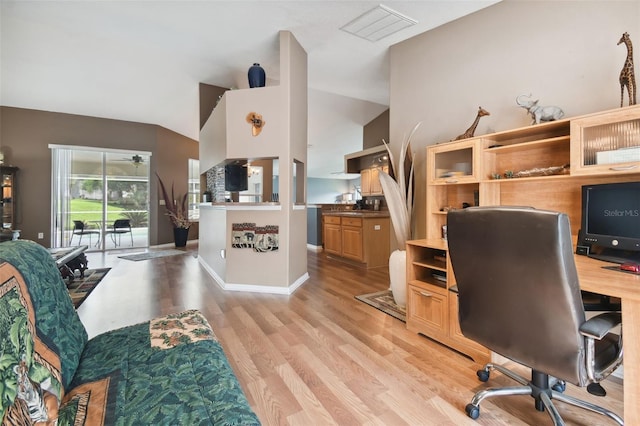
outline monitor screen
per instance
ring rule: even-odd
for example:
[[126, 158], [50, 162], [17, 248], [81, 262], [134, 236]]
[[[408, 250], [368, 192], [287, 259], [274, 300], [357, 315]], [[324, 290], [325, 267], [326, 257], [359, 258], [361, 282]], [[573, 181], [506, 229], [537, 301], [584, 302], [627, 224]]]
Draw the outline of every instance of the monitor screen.
[[616, 251], [624, 255], [624, 251], [640, 252], [640, 182], [626, 182], [594, 185], [586, 185], [582, 187], [582, 242], [603, 248]]

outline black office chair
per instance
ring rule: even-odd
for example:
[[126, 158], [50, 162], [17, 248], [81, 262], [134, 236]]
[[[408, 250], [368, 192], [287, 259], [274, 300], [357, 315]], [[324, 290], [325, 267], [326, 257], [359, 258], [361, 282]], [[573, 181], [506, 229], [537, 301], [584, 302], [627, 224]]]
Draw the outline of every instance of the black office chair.
[[74, 236], [77, 235], [79, 236], [78, 245], [80, 245], [82, 241], [82, 237], [85, 235], [88, 235], [90, 240], [90, 246], [91, 242], [92, 235], [97, 235], [98, 239], [95, 245], [98, 245], [100, 240], [100, 231], [96, 229], [91, 229], [87, 228], [84, 222], [79, 220], [73, 220], [74, 226], [71, 237], [69, 241], [69, 245], [71, 245]]
[[129, 233], [131, 238], [131, 246], [133, 246], [133, 242], [132, 231], [130, 223], [130, 219], [116, 219], [112, 225], [104, 233], [110, 235], [115, 247], [121, 245], [121, 240], [122, 234]]
[[[603, 380], [622, 363], [622, 339], [610, 331], [621, 323], [621, 313], [607, 312], [586, 321], [572, 247], [569, 219], [565, 214], [521, 207], [475, 207], [448, 212], [448, 247], [459, 293], [459, 320], [463, 334], [501, 355], [533, 369], [531, 381], [500, 366], [490, 363], [477, 373], [481, 381], [488, 381], [490, 370], [495, 369], [522, 385], [514, 387], [482, 390], [476, 394], [466, 408], [467, 414], [474, 419], [479, 416], [479, 403], [487, 397], [510, 395], [529, 395], [534, 398], [536, 410], [542, 411], [546, 408], [556, 425], [564, 424], [552, 400], [557, 400], [607, 416], [622, 425], [622, 419], [611, 411], [564, 394], [565, 381], [582, 387]], [[549, 376], [556, 378], [550, 387]]]

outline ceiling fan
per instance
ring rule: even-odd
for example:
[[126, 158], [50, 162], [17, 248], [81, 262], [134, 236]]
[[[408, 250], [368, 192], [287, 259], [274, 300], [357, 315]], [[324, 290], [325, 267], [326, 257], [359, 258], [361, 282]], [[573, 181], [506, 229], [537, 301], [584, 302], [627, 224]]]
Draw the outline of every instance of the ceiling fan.
[[137, 155], [134, 155], [129, 158], [124, 158], [114, 161], [125, 161], [129, 162], [136, 167], [136, 169], [142, 164], [146, 163], [145, 162], [144, 158], [139, 155], [135, 154]]

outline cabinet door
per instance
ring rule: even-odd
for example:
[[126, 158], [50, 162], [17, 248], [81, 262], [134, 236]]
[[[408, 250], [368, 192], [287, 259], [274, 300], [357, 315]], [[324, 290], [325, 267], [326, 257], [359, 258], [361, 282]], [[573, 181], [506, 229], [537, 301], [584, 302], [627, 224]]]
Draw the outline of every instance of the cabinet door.
[[640, 106], [636, 105], [631, 107], [618, 109], [608, 112], [571, 121], [571, 175], [578, 175], [593, 174], [606, 175], [636, 173], [640, 172], [640, 147], [637, 142], [640, 134]]
[[481, 139], [471, 139], [463, 141], [427, 147], [427, 168], [428, 172], [427, 183], [461, 183], [473, 181], [478, 181], [480, 170], [480, 157], [479, 152]]
[[325, 223], [323, 231], [324, 249], [326, 252], [338, 255], [342, 255], [342, 243], [341, 226], [334, 224], [329, 224]]
[[364, 197], [365, 196], [371, 195], [371, 169], [365, 169], [361, 170], [361, 193]]
[[430, 286], [420, 287], [409, 285], [407, 297], [407, 323], [410, 329], [418, 331], [429, 336], [446, 336], [448, 333], [447, 327], [448, 323], [448, 307], [446, 290], [441, 289]]
[[377, 167], [371, 169], [370, 185], [371, 195], [382, 195], [383, 193], [382, 187], [380, 182], [379, 175], [380, 171], [387, 173], [389, 169], [387, 165], [382, 167]]
[[360, 261], [364, 261], [363, 240], [362, 228], [353, 226], [342, 226], [342, 255], [345, 257]]

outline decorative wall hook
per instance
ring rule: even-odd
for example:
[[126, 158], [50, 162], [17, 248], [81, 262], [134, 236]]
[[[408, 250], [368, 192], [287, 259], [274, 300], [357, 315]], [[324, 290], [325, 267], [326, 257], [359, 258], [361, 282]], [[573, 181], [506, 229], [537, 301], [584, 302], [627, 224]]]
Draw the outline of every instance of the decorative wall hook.
[[246, 116], [246, 120], [252, 127], [252, 136], [258, 136], [266, 122], [263, 120], [262, 115], [255, 112], [251, 112]]

